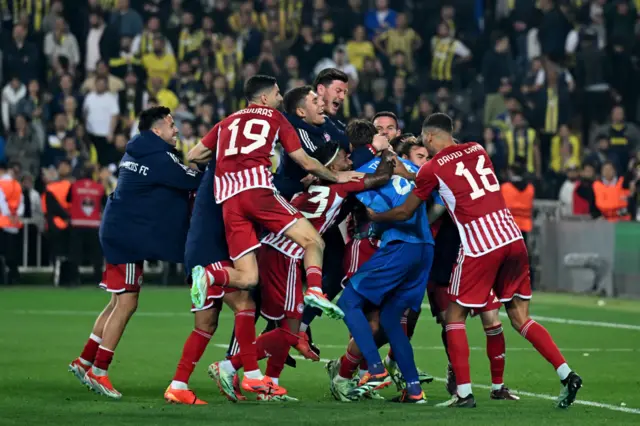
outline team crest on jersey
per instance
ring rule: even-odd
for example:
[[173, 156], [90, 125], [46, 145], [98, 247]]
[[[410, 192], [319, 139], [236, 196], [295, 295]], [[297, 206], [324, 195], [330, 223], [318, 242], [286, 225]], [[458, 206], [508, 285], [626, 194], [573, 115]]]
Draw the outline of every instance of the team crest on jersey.
[[83, 213], [87, 216], [91, 216], [95, 210], [95, 206], [93, 200], [90, 198], [86, 198], [82, 200], [82, 208], [81, 206]]
[[297, 305], [297, 309], [298, 313], [302, 314], [304, 310], [304, 304], [301, 303]]
[[327, 142], [330, 141], [331, 138], [329, 134], [325, 132], [324, 134], [323, 132], [323, 135], [325, 139]]

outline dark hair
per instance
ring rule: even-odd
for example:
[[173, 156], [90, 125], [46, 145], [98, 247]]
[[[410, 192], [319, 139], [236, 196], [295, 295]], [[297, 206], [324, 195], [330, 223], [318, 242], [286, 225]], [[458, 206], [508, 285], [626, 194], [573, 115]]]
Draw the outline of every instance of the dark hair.
[[159, 106], [145, 109], [140, 115], [138, 128], [140, 132], [150, 130], [156, 121], [163, 119], [170, 114], [170, 109], [166, 107], [162, 106]]
[[277, 82], [276, 78], [271, 76], [258, 74], [248, 79], [245, 84], [244, 89], [244, 95], [247, 100], [250, 101], [256, 98], [260, 94], [265, 91], [272, 88]]
[[347, 74], [340, 70], [335, 68], [326, 68], [318, 73], [315, 79], [313, 84], [313, 88], [317, 89], [318, 85], [330, 86], [332, 82], [336, 80], [348, 83], [349, 79]]
[[8, 168], [7, 162], [2, 160], [0, 160], [0, 170], [7, 170]]
[[373, 138], [377, 132], [373, 124], [367, 120], [361, 119], [355, 119], [348, 124], [346, 128], [346, 134], [350, 142], [354, 147], [363, 146], [372, 142]]
[[108, 78], [105, 76], [101, 76], [99, 75], [95, 77], [95, 82], [97, 83], [99, 81], [104, 81], [108, 86]]
[[317, 150], [312, 153], [312, 157], [316, 159], [321, 163], [327, 167], [335, 158], [338, 152], [341, 148], [340, 144], [333, 140], [331, 140], [320, 146]]
[[447, 114], [441, 113], [435, 113], [427, 117], [423, 123], [423, 128], [430, 127], [438, 129], [450, 134], [454, 133], [453, 132], [453, 122], [451, 118]]
[[404, 133], [400, 135], [393, 138], [389, 141], [390, 146], [392, 147], [394, 151], [398, 152], [398, 151], [397, 147], [401, 145], [406, 142], [409, 138], [416, 137], [411, 133]]
[[296, 109], [301, 106], [301, 104], [308, 95], [313, 89], [309, 84], [304, 86], [300, 87], [289, 90], [284, 96], [284, 108], [285, 112], [291, 115], [296, 115]]
[[93, 164], [89, 164], [84, 167], [83, 168], [81, 172], [81, 177], [85, 179], [92, 179], [95, 172], [95, 167]]
[[384, 117], [388, 117], [394, 120], [396, 125], [396, 128], [399, 129], [399, 124], [397, 116], [393, 112], [387, 111], [382, 111], [375, 114], [371, 121], [373, 123], [377, 118]]

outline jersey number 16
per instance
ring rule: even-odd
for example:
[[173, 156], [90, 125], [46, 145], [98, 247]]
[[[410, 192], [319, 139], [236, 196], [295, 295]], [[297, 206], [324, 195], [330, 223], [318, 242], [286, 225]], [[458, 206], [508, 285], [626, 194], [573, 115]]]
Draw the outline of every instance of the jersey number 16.
[[[472, 191], [470, 195], [472, 200], [475, 200], [482, 197], [486, 194], [485, 190], [492, 192], [496, 192], [500, 190], [500, 185], [496, 176], [492, 169], [489, 167], [485, 167], [485, 156], [481, 154], [478, 158], [475, 171], [479, 177], [484, 188], [480, 188], [476, 179], [473, 175], [470, 170], [466, 168], [464, 163], [461, 161], [456, 164], [456, 168], [455, 175], [465, 177], [471, 187]], [[492, 176], [495, 183], [492, 184], [489, 180], [488, 176]]]

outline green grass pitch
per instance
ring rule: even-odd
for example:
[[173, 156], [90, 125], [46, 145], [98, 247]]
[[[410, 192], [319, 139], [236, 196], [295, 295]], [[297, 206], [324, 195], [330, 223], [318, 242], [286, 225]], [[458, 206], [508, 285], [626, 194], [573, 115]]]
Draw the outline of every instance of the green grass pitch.
[[[112, 401], [89, 392], [67, 371], [67, 364], [80, 353], [96, 316], [109, 297], [98, 289], [65, 290], [21, 287], [0, 290], [0, 425], [132, 425], [141, 426], [167, 424], [210, 425], [396, 425], [400, 423], [441, 425], [471, 423], [485, 425], [563, 425], [640, 424], [640, 301], [606, 300], [605, 304], [589, 297], [545, 294], [534, 295], [532, 314], [549, 329], [573, 368], [583, 376], [584, 384], [577, 403], [566, 411], [556, 409], [552, 400], [559, 392], [559, 382], [553, 369], [515, 332], [505, 323], [507, 347], [506, 384], [521, 392], [521, 401], [490, 401], [486, 385], [490, 383], [484, 336], [479, 319], [470, 319], [467, 327], [471, 347], [471, 365], [478, 408], [474, 410], [456, 410], [433, 407], [447, 397], [442, 381], [423, 386], [429, 398], [428, 406], [398, 405], [382, 401], [338, 403], [330, 396], [324, 364], [299, 361], [297, 369], [285, 368], [281, 382], [301, 402], [284, 404], [252, 402], [233, 404], [224, 399], [206, 373], [207, 364], [223, 357], [232, 325], [232, 315], [228, 309], [223, 311], [219, 328], [192, 379], [190, 385], [209, 405], [200, 407], [168, 405], [163, 401], [163, 392], [171, 379], [185, 339], [193, 325], [188, 290], [145, 287], [142, 292], [139, 310], [132, 320], [117, 351], [110, 373], [113, 383], [123, 394], [122, 401]], [[439, 326], [434, 323], [427, 308], [419, 322], [413, 342], [417, 365], [439, 378], [444, 377], [446, 358], [441, 347]], [[323, 359], [340, 357], [347, 341], [346, 327], [342, 323], [323, 318], [314, 322], [314, 338], [322, 350]], [[390, 398], [396, 391], [384, 390], [382, 394]]]

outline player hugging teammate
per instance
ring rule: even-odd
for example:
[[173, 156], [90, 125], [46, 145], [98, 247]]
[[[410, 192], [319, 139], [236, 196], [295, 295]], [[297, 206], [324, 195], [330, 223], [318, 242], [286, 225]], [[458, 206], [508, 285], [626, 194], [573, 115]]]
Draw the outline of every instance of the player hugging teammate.
[[[295, 89], [286, 96], [287, 116], [278, 111], [283, 99], [274, 77], [258, 75], [248, 80], [244, 90], [249, 105], [218, 123], [188, 154], [189, 160], [206, 168], [204, 176], [179, 164], [172, 154], [176, 126], [165, 108], [141, 117], [142, 135], [127, 146], [128, 161], [149, 162], [145, 176], [122, 169], [118, 190], [107, 208], [100, 241], [112, 252], [103, 283], [116, 294], [98, 320], [82, 355], [71, 363], [70, 370], [96, 392], [120, 399], [105, 373], [123, 330], [137, 304], [142, 262], [148, 258], [176, 261], [175, 247], [185, 247], [183, 258], [190, 282], [195, 326], [186, 341], [174, 376], [164, 395], [168, 402], [205, 405], [188, 386], [189, 378], [217, 328], [223, 301], [233, 310], [238, 352], [209, 366], [209, 374], [231, 402], [246, 399], [242, 391], [255, 393], [261, 401], [295, 401], [278, 382], [291, 346], [309, 359], [319, 360], [319, 351], [310, 343], [310, 322], [320, 313], [345, 321], [352, 337], [344, 357], [327, 365], [332, 395], [341, 402], [380, 397], [376, 391], [394, 382], [401, 393], [394, 402], [423, 404], [427, 401], [420, 384], [434, 379], [416, 368], [410, 343], [428, 283], [432, 310], [444, 327], [443, 337], [451, 365], [450, 386], [453, 398], [442, 405], [454, 407], [475, 407], [471, 390], [465, 320], [470, 311], [480, 312], [485, 327], [493, 382], [492, 399], [518, 399], [503, 385], [504, 341], [497, 311], [503, 302], [513, 326], [554, 366], [564, 387], [558, 405], [564, 409], [572, 403], [583, 382], [568, 366], [546, 330], [527, 316], [531, 294], [527, 253], [521, 235], [504, 203], [489, 157], [479, 144], [455, 144], [450, 117], [435, 113], [425, 121], [420, 145], [412, 135], [400, 135], [395, 114], [380, 112], [371, 123], [357, 119], [346, 128], [332, 119], [346, 96], [347, 76], [335, 69], [323, 70], [313, 86]], [[151, 231], [140, 238], [120, 240], [115, 228], [106, 225], [117, 216], [116, 208], [142, 218], [139, 222], [179, 222], [184, 226], [166, 234]], [[275, 178], [295, 189], [286, 198], [274, 187], [270, 158], [278, 142], [286, 153], [283, 169], [288, 173]], [[152, 204], [143, 207], [135, 193], [130, 200], [126, 188], [142, 184], [155, 194]], [[276, 325], [256, 339], [256, 310]], [[187, 233], [186, 194], [198, 187]], [[161, 211], [173, 197], [180, 198], [180, 210]], [[348, 216], [347, 246], [337, 225]], [[389, 341], [391, 349], [383, 363], [377, 349]], [[436, 242], [429, 225], [443, 216]], [[259, 369], [258, 360], [268, 358], [265, 374]], [[345, 290], [336, 305], [332, 300], [339, 292], [341, 283]], [[129, 241], [144, 242], [142, 247], [133, 247]], [[434, 255], [439, 265], [431, 271]], [[427, 148], [435, 155], [429, 162]]]

